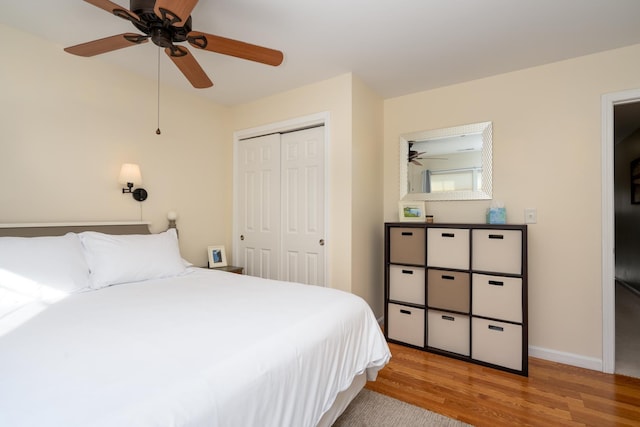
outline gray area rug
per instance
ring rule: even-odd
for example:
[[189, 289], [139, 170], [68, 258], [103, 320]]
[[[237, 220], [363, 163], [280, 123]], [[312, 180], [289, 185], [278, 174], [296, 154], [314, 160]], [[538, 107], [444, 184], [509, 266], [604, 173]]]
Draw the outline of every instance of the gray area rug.
[[355, 398], [340, 417], [334, 423], [333, 427], [392, 427], [409, 426], [414, 427], [431, 426], [460, 427], [470, 425], [401, 401], [369, 390], [363, 389]]

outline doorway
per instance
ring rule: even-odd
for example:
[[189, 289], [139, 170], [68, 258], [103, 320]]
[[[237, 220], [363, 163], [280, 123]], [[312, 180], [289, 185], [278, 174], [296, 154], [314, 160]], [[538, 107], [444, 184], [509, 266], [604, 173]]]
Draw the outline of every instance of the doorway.
[[640, 216], [640, 204], [633, 203], [633, 196], [631, 192], [631, 161], [636, 158], [640, 158], [640, 134], [637, 130], [640, 125], [640, 90], [634, 90], [608, 94], [602, 97], [603, 128], [602, 141], [602, 278], [603, 300], [603, 360], [602, 371], [609, 373], [617, 373], [640, 377], [640, 331], [637, 327], [640, 310], [640, 294], [634, 292], [634, 282], [640, 283], [640, 273], [635, 260], [640, 252], [636, 239], [626, 239], [634, 233], [640, 237], [640, 228], [637, 220]]

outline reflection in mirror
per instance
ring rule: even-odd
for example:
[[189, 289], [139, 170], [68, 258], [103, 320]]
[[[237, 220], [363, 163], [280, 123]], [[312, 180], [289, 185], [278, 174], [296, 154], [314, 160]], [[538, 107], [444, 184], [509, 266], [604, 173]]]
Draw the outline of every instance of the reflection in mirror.
[[400, 139], [400, 195], [402, 200], [465, 200], [492, 199], [492, 126], [491, 121], [442, 129], [431, 130], [402, 135]]

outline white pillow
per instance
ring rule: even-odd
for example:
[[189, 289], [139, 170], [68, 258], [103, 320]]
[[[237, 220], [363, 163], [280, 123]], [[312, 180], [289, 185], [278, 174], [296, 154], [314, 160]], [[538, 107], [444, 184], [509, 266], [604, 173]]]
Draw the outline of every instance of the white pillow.
[[185, 269], [179, 250], [176, 229], [170, 229], [159, 234], [139, 235], [111, 235], [95, 232], [84, 232], [79, 234], [90, 271], [91, 288], [97, 289], [116, 284], [177, 276], [183, 273]]
[[63, 236], [37, 237], [0, 237], [0, 317], [17, 309], [33, 301], [54, 301], [60, 299], [69, 294], [88, 288], [89, 284], [89, 269], [84, 256], [82, 246], [76, 234], [69, 233]]

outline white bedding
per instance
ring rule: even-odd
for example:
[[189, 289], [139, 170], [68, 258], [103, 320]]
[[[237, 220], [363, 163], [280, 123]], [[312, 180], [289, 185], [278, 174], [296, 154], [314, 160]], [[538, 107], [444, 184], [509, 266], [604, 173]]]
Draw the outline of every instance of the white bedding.
[[[351, 294], [331, 289], [266, 280], [211, 270], [189, 268], [187, 274], [180, 277], [123, 284], [72, 295], [50, 306], [16, 328], [0, 335], [0, 426], [137, 426], [314, 426], [333, 402], [338, 392], [348, 387], [355, 376], [365, 371], [371, 380], [390, 358], [389, 349], [370, 309], [362, 299]], [[8, 322], [20, 313], [14, 313], [0, 322]]]

